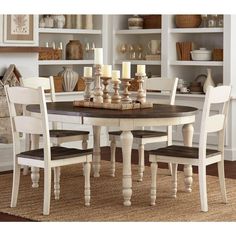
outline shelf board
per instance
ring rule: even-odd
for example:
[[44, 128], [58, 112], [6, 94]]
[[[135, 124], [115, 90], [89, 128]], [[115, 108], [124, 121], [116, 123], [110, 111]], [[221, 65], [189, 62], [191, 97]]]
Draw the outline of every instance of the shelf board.
[[161, 61], [151, 60], [152, 61], [148, 60], [117, 60], [115, 64], [122, 64], [123, 61], [129, 61], [132, 63], [130, 64], [136, 65], [140, 65], [138, 64], [143, 65], [161, 65]]
[[223, 61], [172, 61], [170, 64], [170, 65], [179, 66], [223, 66]]
[[42, 34], [98, 34], [98, 35], [102, 33], [102, 31], [100, 30], [96, 30], [80, 29], [67, 29], [61, 28], [63, 29], [53, 28], [39, 28], [38, 32]]
[[173, 33], [223, 33], [223, 28], [177, 28], [173, 29], [170, 29], [170, 32]]
[[0, 53], [38, 53], [41, 49], [41, 47], [29, 46], [0, 46]]
[[92, 60], [39, 60], [38, 63], [38, 65], [56, 65], [54, 66], [59, 65], [89, 65], [94, 63], [94, 61]]
[[[176, 93], [176, 97], [184, 97], [199, 98], [205, 98], [205, 94], [190, 94], [192, 93], [186, 94]], [[169, 94], [165, 94], [160, 92], [147, 92], [147, 94], [152, 95], [165, 96], [169, 96]]]
[[161, 34], [162, 30], [160, 29], [137, 29], [132, 30], [126, 29], [128, 30], [118, 30], [114, 33], [117, 34], [129, 34], [127, 35], [134, 34]]

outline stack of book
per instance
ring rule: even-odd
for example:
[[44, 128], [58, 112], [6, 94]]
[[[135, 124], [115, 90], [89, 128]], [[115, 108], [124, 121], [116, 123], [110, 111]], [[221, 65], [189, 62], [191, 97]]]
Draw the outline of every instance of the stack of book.
[[182, 60], [187, 61], [191, 60], [191, 56], [190, 53], [194, 48], [193, 42], [176, 42], [177, 59], [178, 60]]

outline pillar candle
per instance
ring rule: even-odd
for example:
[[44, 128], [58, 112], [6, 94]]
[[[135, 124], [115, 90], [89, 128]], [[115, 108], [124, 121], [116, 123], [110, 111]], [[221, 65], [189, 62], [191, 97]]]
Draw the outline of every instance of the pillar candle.
[[131, 62], [122, 62], [122, 78], [131, 78]]
[[146, 66], [144, 65], [137, 65], [137, 75], [142, 76], [146, 76]]
[[103, 65], [102, 68], [101, 73], [103, 77], [112, 77], [112, 66], [110, 65]]
[[118, 70], [113, 70], [112, 73], [112, 79], [113, 81], [117, 81], [120, 77], [120, 71]]
[[84, 77], [90, 77], [91, 79], [92, 75], [92, 67], [84, 67]]
[[94, 51], [94, 64], [97, 65], [102, 65], [103, 63], [103, 48], [95, 48]]

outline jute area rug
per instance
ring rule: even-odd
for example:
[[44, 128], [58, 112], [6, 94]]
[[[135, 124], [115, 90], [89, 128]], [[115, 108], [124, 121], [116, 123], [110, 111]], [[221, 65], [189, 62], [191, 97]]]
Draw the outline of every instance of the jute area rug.
[[209, 212], [207, 213], [200, 212], [200, 204], [198, 186], [198, 179], [196, 174], [194, 174], [194, 181], [192, 194], [184, 192], [183, 172], [178, 172], [178, 192], [176, 200], [170, 197], [171, 178], [163, 173], [165, 169], [160, 169], [157, 181], [158, 185], [157, 202], [156, 206], [150, 206], [150, 167], [145, 168], [144, 178], [143, 182], [137, 182], [137, 165], [132, 165], [133, 181], [132, 207], [123, 207], [122, 186], [122, 164], [117, 162], [116, 169], [116, 177], [114, 178], [109, 176], [110, 163], [107, 161], [102, 161], [101, 166], [101, 178], [95, 178], [91, 177], [91, 207], [85, 207], [83, 194], [84, 188], [84, 179], [82, 175], [82, 169], [81, 165], [68, 166], [62, 168], [61, 181], [61, 194], [60, 200], [55, 200], [52, 193], [51, 208], [50, 216], [42, 216], [43, 198], [43, 172], [41, 172], [40, 187], [36, 189], [31, 188], [31, 181], [30, 176], [21, 176], [21, 181], [17, 208], [9, 208], [10, 203], [12, 180], [12, 174], [0, 175], [0, 211], [6, 213], [38, 221], [236, 221], [236, 180], [230, 179], [226, 179], [228, 204], [223, 204], [221, 200], [218, 178], [213, 176], [207, 176]]

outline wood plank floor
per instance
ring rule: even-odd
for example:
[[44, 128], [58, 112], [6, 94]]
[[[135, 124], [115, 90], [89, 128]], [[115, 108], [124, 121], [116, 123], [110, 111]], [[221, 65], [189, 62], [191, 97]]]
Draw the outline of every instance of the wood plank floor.
[[[231, 178], [236, 179], [236, 162], [226, 161], [225, 162], [225, 174], [227, 178]], [[31, 221], [31, 220], [20, 217], [18, 217], [10, 215], [4, 213], [0, 213], [0, 221], [4, 222], [13, 221], [13, 222], [20, 221]], [[110, 151], [109, 147], [103, 147], [102, 150], [102, 159], [105, 160], [109, 160], [110, 158]], [[210, 175], [217, 176], [217, 165], [214, 164], [214, 165], [209, 166], [207, 169], [207, 174]], [[132, 155], [132, 162], [133, 164], [137, 164], [138, 162], [138, 154], [137, 150], [133, 150]], [[119, 148], [117, 148], [116, 159], [119, 162], [123, 161], [122, 160], [121, 149]], [[146, 152], [145, 154], [145, 165], [149, 165], [148, 159], [148, 155]], [[159, 167], [162, 168], [167, 168], [167, 165], [160, 163]], [[195, 168], [193, 169], [194, 173], [197, 173], [197, 168]], [[179, 170], [181, 170], [184, 168], [181, 166], [179, 166]], [[0, 174], [4, 174], [6, 173], [2, 173]], [[10, 172], [5, 172], [8, 173]]]

